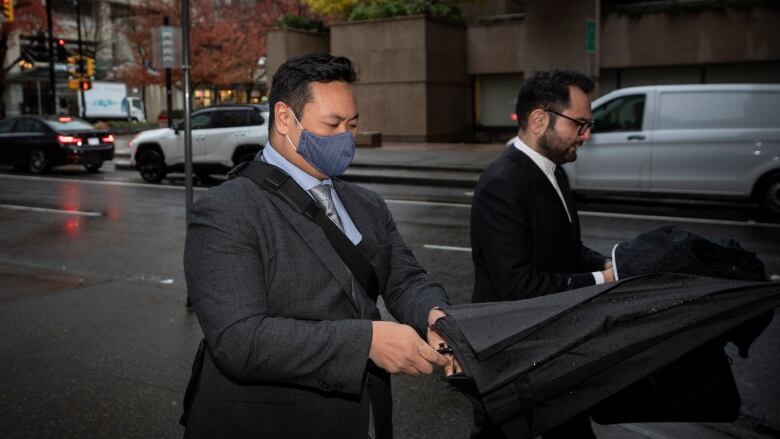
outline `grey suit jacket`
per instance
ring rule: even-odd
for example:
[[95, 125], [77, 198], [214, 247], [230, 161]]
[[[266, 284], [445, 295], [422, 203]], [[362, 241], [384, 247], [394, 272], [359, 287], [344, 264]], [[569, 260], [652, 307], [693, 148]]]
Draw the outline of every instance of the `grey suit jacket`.
[[[375, 304], [361, 289], [352, 294], [352, 276], [319, 227], [276, 197], [246, 178], [235, 178], [208, 192], [194, 204], [185, 247], [184, 264], [188, 290], [209, 347], [184, 436], [188, 437], [365, 437], [367, 431], [369, 394], [386, 401], [389, 397], [389, 378], [368, 361], [372, 333], [371, 321], [380, 317]], [[432, 282], [405, 245], [382, 198], [369, 190], [334, 179], [334, 187], [363, 238], [358, 247], [376, 269], [380, 291], [390, 312], [400, 321], [411, 325], [424, 337], [429, 309], [448, 302], [442, 287]], [[385, 427], [390, 418], [389, 404], [376, 420]], [[385, 407], [378, 399], [374, 406]]]

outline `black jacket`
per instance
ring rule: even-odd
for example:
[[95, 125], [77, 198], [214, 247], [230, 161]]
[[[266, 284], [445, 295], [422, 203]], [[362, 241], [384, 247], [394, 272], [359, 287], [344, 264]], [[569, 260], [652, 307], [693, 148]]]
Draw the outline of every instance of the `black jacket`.
[[572, 218], [571, 224], [559, 196], [542, 171], [525, 153], [514, 147], [509, 147], [502, 156], [485, 169], [475, 190], [471, 214], [471, 239], [475, 276], [473, 302], [507, 301], [529, 298], [595, 284], [591, 271], [602, 270], [606, 257], [582, 245], [578, 217], [565, 174], [560, 168], [556, 169], [556, 177]]

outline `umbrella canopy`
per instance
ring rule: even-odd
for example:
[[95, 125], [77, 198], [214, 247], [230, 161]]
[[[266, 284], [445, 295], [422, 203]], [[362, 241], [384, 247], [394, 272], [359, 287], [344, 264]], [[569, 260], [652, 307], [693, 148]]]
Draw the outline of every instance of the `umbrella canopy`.
[[452, 346], [466, 377], [450, 377], [450, 382], [481, 402], [492, 422], [503, 427], [510, 437], [531, 438], [585, 411], [646, 376], [710, 342], [728, 340], [735, 330], [768, 311], [780, 306], [780, 284], [715, 278], [683, 274], [658, 273], [521, 301], [453, 306], [445, 310], [448, 315], [436, 322], [436, 328]]

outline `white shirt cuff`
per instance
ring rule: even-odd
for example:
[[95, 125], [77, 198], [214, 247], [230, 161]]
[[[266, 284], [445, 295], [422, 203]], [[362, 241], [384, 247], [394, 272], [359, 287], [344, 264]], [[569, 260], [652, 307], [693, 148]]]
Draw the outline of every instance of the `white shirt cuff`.
[[594, 278], [596, 286], [605, 283], [605, 279], [603, 273], [599, 271], [593, 271], [592, 274]]

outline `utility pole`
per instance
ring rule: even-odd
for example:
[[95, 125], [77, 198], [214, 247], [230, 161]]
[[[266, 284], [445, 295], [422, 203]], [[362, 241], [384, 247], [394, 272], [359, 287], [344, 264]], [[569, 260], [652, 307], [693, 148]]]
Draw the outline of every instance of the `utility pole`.
[[49, 71], [49, 88], [48, 92], [49, 100], [49, 104], [52, 114], [57, 114], [56, 89], [55, 64], [53, 25], [52, 16], [52, 7], [51, 2], [54, 0], [46, 0], [47, 27], [48, 35]]

